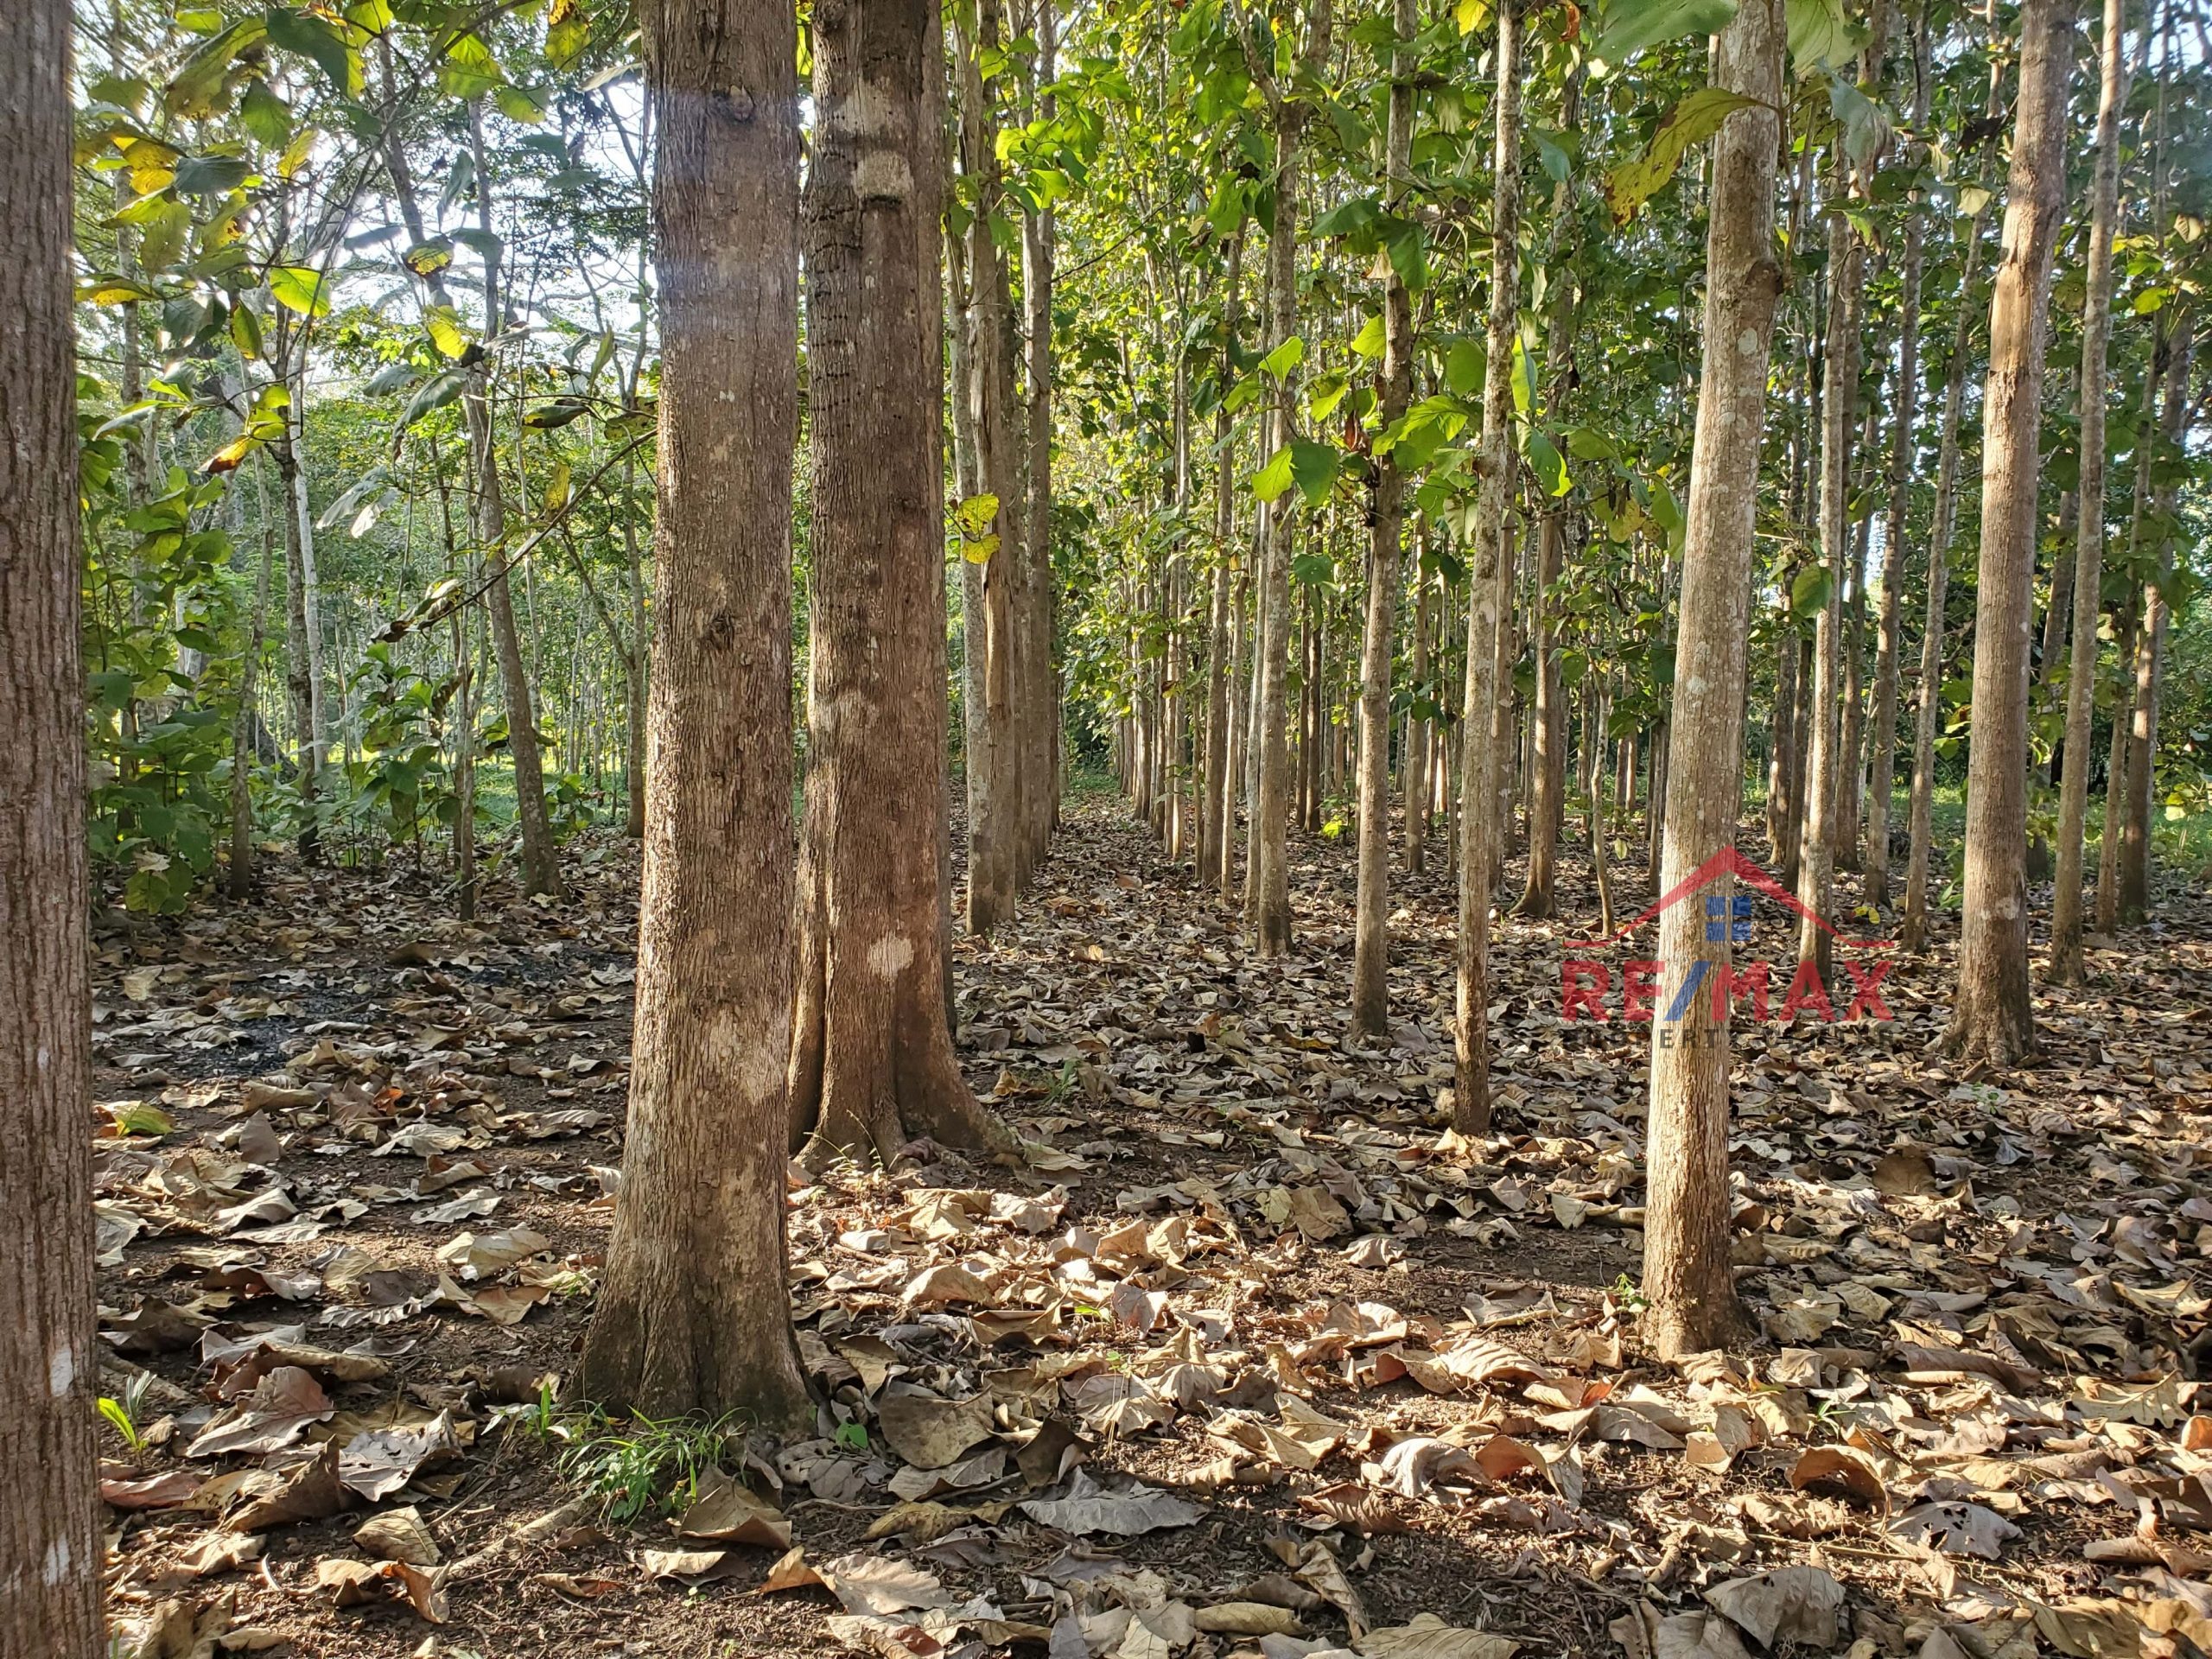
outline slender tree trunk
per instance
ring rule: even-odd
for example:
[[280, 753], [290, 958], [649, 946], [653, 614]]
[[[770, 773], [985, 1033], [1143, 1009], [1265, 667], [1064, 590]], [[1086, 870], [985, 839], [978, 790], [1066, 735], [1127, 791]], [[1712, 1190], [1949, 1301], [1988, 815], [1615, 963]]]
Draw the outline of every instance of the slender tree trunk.
[[1499, 696], [1496, 642], [1501, 624], [1503, 550], [1510, 485], [1512, 407], [1510, 381], [1518, 323], [1522, 70], [1518, 0], [1500, 0], [1493, 67], [1497, 87], [1490, 304], [1481, 456], [1483, 461], [1474, 543], [1470, 563], [1460, 797], [1458, 942], [1455, 963], [1455, 1128], [1466, 1135], [1487, 1135], [1490, 1126], [1487, 951], [1493, 846], [1497, 839], [1494, 712]]
[[[1858, 385], [1859, 315], [1863, 289], [1864, 247], [1855, 229], [1840, 211], [1831, 213], [1828, 243], [1829, 295], [1821, 450], [1819, 546], [1828, 580], [1827, 596], [1816, 625], [1807, 726], [1805, 802], [1799, 845], [1797, 897], [1807, 915], [1799, 924], [1798, 957], [1814, 962], [1823, 983], [1833, 971], [1828, 933], [1814, 918], [1828, 919], [1834, 912], [1834, 879], [1842, 765], [1840, 753], [1845, 610], [1850, 529], [1848, 511], [1854, 406]], [[1840, 198], [1845, 189], [1845, 166], [1839, 149], [1829, 187], [1832, 198]]]
[[[1775, 689], [1770, 735], [1765, 818], [1772, 864], [1785, 882], [1794, 878], [1795, 844], [1789, 804], [1795, 770], [1796, 726], [1800, 635], [1785, 623], [1776, 648]], [[1781, 579], [1785, 617], [1792, 571], [1785, 569]]]
[[240, 682], [232, 734], [232, 771], [230, 784], [231, 824], [227, 892], [232, 899], [242, 903], [251, 897], [257, 875], [251, 802], [251, 778], [257, 753], [256, 744], [260, 725], [258, 709], [259, 677], [266, 632], [269, 601], [273, 581], [274, 539], [268, 520], [267, 494], [260, 469], [254, 474], [259, 499], [259, 519], [262, 544], [245, 654], [240, 667]]
[[[1425, 868], [1433, 779], [1428, 766], [1434, 722], [1409, 709], [1408, 716], [1403, 763], [1405, 868], [1409, 874], [1420, 874]], [[1436, 610], [1435, 585], [1421, 569], [1421, 550], [1424, 538], [1417, 531], [1413, 547], [1414, 613], [1410, 664], [1411, 688], [1414, 699], [1433, 699], [1436, 690], [1432, 674], [1432, 655]]]
[[2010, 1067], [2033, 1052], [2035, 1039], [2028, 976], [2025, 798], [2029, 639], [2032, 619], [2038, 423], [2053, 258], [2063, 206], [2066, 87], [2072, 54], [2071, 0], [2024, 0], [2020, 79], [2003, 241], [1992, 304], [1990, 361], [1983, 402], [1984, 462], [1959, 988], [1945, 1047], [1965, 1062]]
[[[1913, 768], [1909, 808], [1908, 874], [1900, 931], [1900, 948], [1916, 956], [1927, 950], [1929, 893], [1933, 854], [1933, 798], [1936, 747], [1942, 717], [1949, 553], [1955, 528], [1961, 454], [1960, 428], [1972, 323], [1970, 299], [1980, 257], [1982, 215], [1970, 215], [1961, 232], [1961, 302], [1948, 355], [1944, 396], [1939, 420], [1938, 461], [1929, 544]], [[1990, 103], [1998, 105], [1998, 90], [1993, 75]]]
[[9, 305], [0, 332], [0, 1474], [13, 1496], [0, 1510], [0, 1653], [10, 1659], [95, 1659], [105, 1653], [96, 1401], [100, 1350], [94, 1328], [85, 720], [72, 267], [70, 10], [60, 0], [23, 0], [0, 11], [0, 220], [11, 258]]
[[[1361, 671], [1358, 785], [1359, 835], [1352, 1026], [1355, 1034], [1376, 1038], [1388, 1036], [1390, 694], [1395, 629], [1395, 612], [1402, 524], [1402, 474], [1393, 454], [1376, 460]], [[1389, 212], [1400, 212], [1410, 184], [1410, 157], [1414, 118], [1410, 44], [1421, 28], [1418, 0], [1394, 0], [1394, 29], [1397, 41], [1388, 108], [1386, 168]], [[1383, 298], [1384, 352], [1380, 372], [1378, 418], [1385, 429], [1402, 417], [1410, 403], [1413, 339], [1410, 294], [1394, 265], [1385, 280]]]
[[[640, 9], [649, 99], [658, 126], [653, 212], [663, 334], [656, 558], [662, 594], [652, 696], [652, 768], [640, 909], [634, 1056], [621, 1191], [579, 1377], [584, 1397], [655, 1415], [739, 1413], [766, 1433], [795, 1433], [813, 1424], [789, 1317], [783, 1219], [790, 1114], [785, 1071], [791, 1027], [791, 498], [797, 414], [798, 111], [795, 13], [785, 8], [646, 0]], [[933, 156], [933, 140], [910, 134], [907, 156]], [[935, 410], [918, 429], [936, 435]]]
[[1645, 1338], [1662, 1356], [1677, 1356], [1739, 1341], [1748, 1329], [1732, 1279], [1728, 1154], [1732, 929], [1707, 925], [1714, 898], [1728, 917], [1742, 760], [1742, 720], [1760, 447], [1774, 318], [1783, 275], [1775, 251], [1775, 189], [1785, 31], [1781, 0], [1745, 0], [1720, 37], [1712, 83], [1758, 101], [1727, 118], [1714, 142], [1702, 369], [1685, 537], [1661, 891], [1699, 890], [1704, 896], [1661, 911], [1658, 950], [1663, 1017], [1652, 1022], [1644, 1274]]
[[[1014, 450], [1007, 274], [989, 225], [1002, 200], [995, 120], [977, 54], [1000, 47], [997, 0], [982, 0], [976, 12], [976, 36], [957, 44], [962, 166], [977, 194], [964, 250], [970, 303], [968, 319], [969, 401], [977, 492], [999, 504], [983, 533], [999, 537], [997, 546], [980, 565], [983, 698], [981, 745], [971, 743], [968, 767], [969, 838], [966, 922], [971, 934], [986, 934], [1011, 918], [1021, 874], [1024, 829], [1017, 669], [1024, 543], [1015, 499], [1018, 475]], [[971, 628], [969, 650], [978, 645]]]
[[2084, 845], [2101, 613], [2106, 470], [2106, 365], [2110, 322], [2113, 247], [2118, 215], [2119, 129], [2132, 77], [2125, 52], [2125, 0], [2104, 0], [2100, 99], [2093, 149], [2090, 225], [2081, 350], [2079, 436], [2080, 461], [2072, 629], [2048, 976], [2054, 983], [2079, 983], [2083, 973]]
[[849, 0], [839, 24], [815, 31], [815, 129], [804, 210], [812, 519], [806, 814], [798, 872], [798, 951], [790, 1074], [794, 1136], [811, 1132], [810, 1160], [849, 1153], [891, 1162], [917, 1134], [951, 1145], [1009, 1147], [1010, 1137], [980, 1109], [957, 1068], [942, 988], [946, 947], [937, 840], [912, 830], [938, 817], [945, 718], [940, 406], [942, 402], [941, 169], [910, 166], [936, 128], [940, 57], [935, 8], [910, 0]]
[[[1231, 762], [1233, 732], [1231, 674], [1235, 631], [1236, 492], [1233, 419], [1224, 395], [1217, 397], [1214, 440], [1216, 477], [1214, 556], [1208, 626], [1206, 716], [1198, 862], [1201, 881], [1217, 885], [1227, 893], [1235, 822]], [[1234, 344], [1241, 320], [1240, 300], [1245, 220], [1241, 218], [1229, 245], [1222, 316], [1223, 357], [1217, 378], [1217, 391], [1224, 394], [1233, 378]]]
[[[536, 724], [535, 700], [515, 613], [508, 571], [512, 558], [505, 550], [505, 506], [498, 456], [488, 359], [472, 370], [462, 397], [474, 472], [474, 528], [490, 569], [486, 597], [507, 721], [522, 850], [522, 880], [526, 894], [560, 893], [559, 859], [546, 809], [540, 734]], [[487, 238], [493, 235], [493, 208], [481, 126], [480, 104], [471, 103], [469, 113], [480, 229]], [[485, 258], [486, 333], [487, 341], [503, 332], [501, 264], [495, 242], [486, 240]]]
[[[2119, 849], [2119, 911], [2122, 921], [2139, 920], [2148, 915], [2150, 898], [2151, 827], [2156, 798], [2156, 746], [2161, 673], [2169, 612], [2166, 593], [2173, 571], [2174, 538], [2170, 528], [2176, 486], [2170, 481], [2154, 480], [2152, 511], [2162, 545], [2157, 576], [2144, 588], [2142, 620], [2134, 656], [2135, 681], [2126, 768], [2126, 814]], [[2184, 311], [2171, 347], [2158, 434], [2158, 448], [2167, 455], [2180, 456], [2185, 443], [2193, 318]]]
[[[2114, 632], [2120, 683], [2112, 718], [2095, 902], [2095, 929], [2110, 937], [2119, 926], [2119, 886], [2124, 825], [2130, 791], [2127, 779], [2137, 648], [2140, 625], [2140, 594], [2133, 590], [2124, 596], [2115, 620]], [[2131, 534], [2131, 554], [2135, 537]]]
[[[1053, 346], [1052, 334], [1056, 232], [1054, 211], [1049, 202], [1024, 219], [1024, 300], [1027, 310], [1027, 498], [1024, 506], [1028, 611], [1024, 702], [1027, 865], [1033, 868], [1045, 860], [1058, 810], [1057, 675], [1053, 659], [1056, 586], [1052, 558]], [[1049, 89], [1056, 74], [1057, 21], [1053, 0], [1037, 0], [1032, 20], [1039, 118], [1048, 123], [1057, 118], [1057, 98]]]
[[[1838, 801], [1834, 839], [1835, 860], [1838, 869], [1857, 871], [1862, 829], [1865, 744], [1864, 653], [1866, 619], [1866, 588], [1872, 520], [1872, 505], [1853, 530], [1850, 588], [1844, 647], [1843, 695], [1838, 747]], [[1878, 462], [1879, 431], [1879, 386], [1869, 402], [1858, 452], [1869, 473]]]
[[[1892, 437], [1874, 692], [1874, 722], [1866, 817], [1865, 892], [1867, 903], [1880, 909], [1889, 903], [1891, 810], [1894, 793], [1906, 524], [1918, 452], [1916, 433], [1920, 372], [1918, 337], [1924, 245], [1924, 215], [1916, 210], [1908, 220], [1901, 275], [1898, 369]], [[1923, 5], [1911, 24], [1914, 78], [1911, 123], [1916, 131], [1926, 128], [1931, 89], [1930, 35]]]

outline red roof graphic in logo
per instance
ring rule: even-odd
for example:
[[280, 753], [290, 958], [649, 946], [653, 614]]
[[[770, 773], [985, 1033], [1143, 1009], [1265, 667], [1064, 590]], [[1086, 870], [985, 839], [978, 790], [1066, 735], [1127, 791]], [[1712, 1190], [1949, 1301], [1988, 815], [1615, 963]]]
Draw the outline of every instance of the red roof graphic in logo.
[[1840, 944], [1860, 950], [1892, 950], [1897, 943], [1893, 939], [1847, 938], [1838, 931], [1828, 921], [1806, 906], [1732, 845], [1715, 853], [1689, 875], [1633, 919], [1605, 939], [1577, 942], [1580, 948], [1592, 948], [1618, 943], [1663, 912], [1723, 876], [1732, 874], [1813, 923]]

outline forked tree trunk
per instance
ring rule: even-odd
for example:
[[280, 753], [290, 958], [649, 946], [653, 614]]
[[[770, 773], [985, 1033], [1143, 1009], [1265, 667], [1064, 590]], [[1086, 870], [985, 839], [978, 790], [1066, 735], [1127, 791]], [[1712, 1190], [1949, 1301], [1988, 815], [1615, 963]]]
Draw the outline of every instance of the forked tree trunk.
[[[1735, 845], [1759, 453], [1774, 318], [1783, 275], [1775, 254], [1775, 189], [1785, 29], [1782, 0], [1745, 0], [1720, 37], [1713, 84], [1758, 101], [1728, 117], [1714, 142], [1702, 372], [1685, 534], [1661, 892], [1671, 894]], [[1658, 947], [1662, 1017], [1652, 1023], [1643, 1334], [1658, 1353], [1669, 1357], [1740, 1341], [1749, 1326], [1732, 1286], [1729, 1218], [1730, 927], [1708, 927], [1709, 899], [1719, 896], [1726, 916], [1733, 879], [1724, 871], [1660, 912]]]
[[70, 9], [60, 0], [23, 0], [0, 11], [0, 221], [13, 271], [0, 346], [0, 1473], [11, 1497], [0, 1509], [0, 1651], [12, 1659], [96, 1659], [105, 1652], [96, 1402], [100, 1349], [94, 1326], [85, 740], [71, 245]]
[[[634, 1055], [623, 1172], [603, 1282], [581, 1359], [584, 1397], [658, 1416], [736, 1412], [768, 1433], [796, 1432], [814, 1421], [789, 1319], [783, 1222], [790, 1116], [785, 1071], [791, 1029], [791, 465], [797, 429], [798, 101], [795, 13], [736, 0], [644, 0], [639, 16], [656, 128], [654, 217], [663, 340], [656, 562], [661, 580], [651, 709], [652, 752], [639, 923]], [[936, 153], [928, 139], [911, 144], [909, 157]]]
[[914, 831], [938, 817], [945, 712], [943, 480], [938, 409], [942, 405], [941, 169], [909, 164], [936, 130], [938, 43], [935, 7], [909, 0], [848, 0], [838, 27], [817, 26], [814, 101], [817, 116], [804, 210], [813, 556], [804, 828], [798, 868], [798, 954], [790, 1077], [794, 1138], [810, 1134], [810, 1161], [848, 1153], [887, 1163], [917, 1135], [956, 1147], [1010, 1146], [1010, 1136], [978, 1107], [957, 1065], [943, 992], [946, 946], [937, 839]]
[[1494, 846], [1501, 838], [1497, 823], [1497, 743], [1492, 718], [1498, 698], [1497, 640], [1501, 626], [1503, 537], [1510, 491], [1512, 359], [1518, 323], [1521, 124], [1520, 0], [1502, 0], [1497, 10], [1495, 140], [1491, 283], [1481, 454], [1483, 464], [1469, 575], [1459, 836], [1458, 941], [1455, 961], [1455, 1128], [1465, 1135], [1486, 1135], [1491, 1124], [1487, 1012], [1489, 985], [1487, 950]]
[[[1359, 706], [1358, 852], [1352, 1028], [1356, 1034], [1380, 1039], [1388, 1035], [1389, 878], [1390, 862], [1389, 713], [1402, 517], [1403, 476], [1393, 454], [1376, 458]], [[1392, 213], [1400, 212], [1408, 189], [1414, 117], [1410, 46], [1421, 26], [1417, 0], [1394, 0], [1394, 29], [1398, 41], [1389, 99], [1386, 146], [1387, 191]], [[1413, 342], [1410, 295], [1394, 264], [1386, 278], [1383, 299], [1384, 351], [1379, 381], [1379, 420], [1385, 429], [1402, 417], [1410, 402]]]
[[2090, 226], [2081, 350], [2078, 498], [2073, 618], [2048, 976], [2054, 983], [2078, 983], [2083, 973], [2084, 849], [2101, 593], [2106, 468], [2106, 367], [2113, 281], [2112, 261], [2118, 209], [2119, 124], [2126, 101], [2130, 75], [2125, 51], [2125, 0], [2104, 0], [2102, 25], [2101, 91], [2093, 153]]
[[2029, 639], [2032, 621], [2038, 425], [2053, 257], [2063, 207], [2066, 87], [2072, 54], [2071, 0], [2024, 0], [2020, 79], [2000, 260], [1992, 301], [1989, 365], [1983, 402], [1984, 461], [1959, 987], [1944, 1046], [1962, 1061], [2011, 1067], [2031, 1053], [2036, 1044], [2028, 976], [2025, 798]]

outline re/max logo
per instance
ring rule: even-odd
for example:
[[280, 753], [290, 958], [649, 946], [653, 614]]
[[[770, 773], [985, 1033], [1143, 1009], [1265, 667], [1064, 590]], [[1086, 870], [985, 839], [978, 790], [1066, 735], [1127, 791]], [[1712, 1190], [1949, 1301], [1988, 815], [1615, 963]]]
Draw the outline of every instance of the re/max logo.
[[[1623, 963], [1618, 987], [1618, 1018], [1673, 1027], [1691, 1018], [1701, 995], [1713, 1026], [1725, 1021], [1746, 1000], [1754, 1021], [1768, 1022], [1774, 984], [1783, 976], [1776, 963], [1760, 959], [1745, 963], [1698, 957], [1681, 965], [1679, 982], [1667, 988], [1668, 965], [1653, 959]], [[1851, 994], [1840, 1015], [1815, 961], [1798, 961], [1789, 972], [1777, 1018], [1783, 1025], [1802, 1017], [1830, 1023], [1893, 1020], [1880, 988], [1895, 961], [1879, 958], [1869, 963], [1842, 960]], [[1585, 942], [1584, 950], [1615, 944], [1715, 881], [1737, 876], [1849, 948], [1884, 952], [1896, 948], [1891, 939], [1847, 939], [1732, 847], [1714, 855], [1609, 940]], [[1587, 956], [1569, 956], [1561, 963], [1561, 1020], [1606, 1022], [1614, 1017], [1615, 981], [1608, 963]], [[1752, 894], [1706, 893], [1704, 937], [1707, 944], [1743, 945], [1751, 941]], [[1698, 1032], [1662, 1033], [1689, 1039]]]

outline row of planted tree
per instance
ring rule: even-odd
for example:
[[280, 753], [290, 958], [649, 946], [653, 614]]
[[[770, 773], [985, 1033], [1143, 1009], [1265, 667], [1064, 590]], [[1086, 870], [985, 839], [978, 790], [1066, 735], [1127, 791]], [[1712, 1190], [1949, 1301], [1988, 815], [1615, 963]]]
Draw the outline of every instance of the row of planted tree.
[[[1121, 781], [1166, 842], [1235, 898], [1244, 815], [1242, 903], [1263, 950], [1286, 941], [1285, 827], [1357, 824], [1361, 857], [1355, 1022], [1382, 1033], [1393, 803], [1407, 871], [1421, 870], [1433, 821], [1486, 853], [1462, 908], [1473, 964], [1505, 837], [1528, 846], [1521, 914], [1550, 916], [1571, 753], [1610, 931], [1605, 813], [1630, 806], [1640, 756], [1650, 805], [1645, 874], [1658, 887], [1673, 791], [1688, 786], [1703, 811], [1692, 867], [1728, 842], [1747, 791], [1764, 814], [1771, 862], [1809, 911], [1834, 915], [1840, 868], [1917, 951], [1946, 889], [1966, 906], [1958, 1045], [2006, 1063], [2031, 1049], [2026, 953], [2029, 880], [2051, 880], [2050, 977], [2079, 979], [2084, 933], [2145, 914], [2155, 827], [2203, 793], [2196, 692], [2170, 685], [2175, 615], [2196, 594], [2190, 439], [2203, 397], [2191, 365], [2205, 184], [2178, 121], [2200, 73], [2184, 60], [2183, 8], [2107, 5], [2090, 50], [2068, 7], [1879, 6], [1864, 20], [1792, 3], [1741, 86], [1654, 44], [1711, 26], [1697, 7], [1630, 8], [1592, 23], [1570, 10], [1351, 16], [1347, 53], [1325, 3], [1276, 20], [1272, 60], [1235, 10], [1157, 22], [1157, 52], [1124, 52], [1135, 100], [1192, 114], [1167, 130], [1185, 177], [1151, 186], [1130, 158], [1129, 192], [1210, 187], [1204, 215], [1106, 251], [1087, 283], [1137, 285], [1152, 312], [1120, 410], [1153, 430], [1128, 462], [1120, 561], [1093, 625], [1124, 701], [1114, 734]], [[1745, 541], [1744, 569], [1717, 587], [1697, 540], [1699, 467]], [[1726, 193], [1727, 135], [1770, 117], [1773, 152], [1752, 194]], [[1969, 772], [1963, 870], [1948, 880], [1934, 807]], [[1678, 757], [1749, 722], [1754, 757], [1678, 780]], [[1489, 81], [1492, 167], [1481, 168], [1467, 88], [1478, 67]], [[2103, 792], [2093, 911], [2084, 874], [2093, 779]], [[1255, 216], [1267, 221], [1264, 281], [1245, 269]], [[1326, 99], [1284, 101], [1282, 74], [1329, 86]], [[1465, 1070], [1462, 1111], [1482, 1122], [1478, 1070]], [[1827, 933], [1806, 922], [1802, 949], [1827, 969]], [[1702, 311], [1690, 244], [1703, 219]]]

